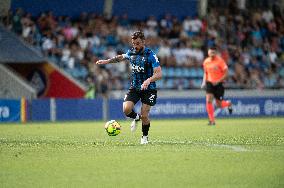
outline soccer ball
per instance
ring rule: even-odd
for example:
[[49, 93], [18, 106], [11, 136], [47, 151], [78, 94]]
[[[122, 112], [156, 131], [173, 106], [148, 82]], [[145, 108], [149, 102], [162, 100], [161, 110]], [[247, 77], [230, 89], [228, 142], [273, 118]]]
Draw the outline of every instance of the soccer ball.
[[120, 134], [121, 130], [121, 126], [118, 122], [114, 120], [109, 120], [111, 121], [106, 122], [105, 127], [105, 129], [108, 135], [111, 136], [115, 136], [119, 134]]

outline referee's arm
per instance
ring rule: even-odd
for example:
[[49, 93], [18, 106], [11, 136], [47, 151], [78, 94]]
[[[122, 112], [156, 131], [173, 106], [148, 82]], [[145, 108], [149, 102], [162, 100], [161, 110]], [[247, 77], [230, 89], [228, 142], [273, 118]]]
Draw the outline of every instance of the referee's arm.
[[207, 73], [206, 75], [206, 71], [204, 68], [203, 80], [201, 85], [201, 89], [204, 89], [206, 86], [206, 79]]

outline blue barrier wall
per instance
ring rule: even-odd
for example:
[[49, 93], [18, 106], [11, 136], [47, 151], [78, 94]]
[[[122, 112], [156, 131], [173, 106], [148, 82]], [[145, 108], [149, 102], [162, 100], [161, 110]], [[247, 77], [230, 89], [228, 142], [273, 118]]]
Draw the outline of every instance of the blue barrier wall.
[[21, 119], [21, 104], [20, 100], [11, 100], [7, 99], [3, 100], [0, 99], [0, 122], [19, 122]]
[[79, 99], [56, 99], [56, 120], [100, 120], [103, 118], [102, 111], [102, 100], [100, 99], [93, 100]]
[[[284, 116], [284, 97], [236, 97], [231, 98], [233, 105], [234, 112], [231, 116], [226, 109], [215, 109], [215, 117], [263, 117]], [[177, 99], [165, 98], [158, 99], [157, 103], [151, 110], [150, 115], [153, 119], [176, 118], [207, 118], [206, 107], [204, 96], [199, 98], [181, 98]], [[84, 99], [55, 99], [54, 104], [54, 113], [55, 115], [54, 120], [64, 121], [83, 120], [103, 120], [103, 100], [101, 99], [88, 100]], [[49, 121], [52, 119], [51, 114], [51, 103], [49, 99], [38, 99], [30, 101], [27, 108], [28, 114], [28, 121]], [[0, 100], [0, 122], [19, 122], [20, 120], [21, 105], [20, 100]], [[123, 100], [111, 99], [108, 102], [108, 119], [125, 119], [122, 109]], [[136, 111], [140, 113], [141, 103], [138, 103], [135, 107]]]
[[119, 100], [115, 99], [110, 99], [109, 102], [108, 107], [109, 111], [108, 115], [110, 120], [111, 119], [124, 119], [125, 117], [124, 113], [123, 112], [123, 99]]
[[[54, 120], [64, 121], [71, 120], [69, 121], [76, 120], [99, 120], [103, 119], [102, 110], [102, 100], [100, 99], [93, 100], [79, 99], [56, 99], [55, 102], [55, 115]], [[51, 110], [50, 99], [39, 99], [35, 100], [29, 101], [28, 110], [31, 113], [28, 117], [28, 121], [48, 121], [52, 120]]]
[[28, 120], [39, 121], [49, 121], [50, 119], [50, 100], [48, 99], [36, 99], [38, 100], [33, 100], [28, 103], [28, 110], [30, 115], [28, 116]]
[[52, 11], [54, 15], [58, 16], [63, 15], [67, 15], [73, 17], [79, 16], [82, 12], [86, 12], [88, 13], [93, 12], [99, 14], [103, 14], [104, 0], [79, 0], [81, 1], [75, 0], [12, 0], [11, 3], [11, 8], [14, 12], [19, 7], [30, 13], [32, 13], [33, 16], [37, 16], [42, 12], [48, 11]]
[[[230, 98], [233, 104], [234, 111], [232, 115], [229, 115], [227, 109], [215, 109], [215, 117], [250, 117], [273, 116], [284, 116], [284, 97], [233, 97], [235, 98]], [[150, 116], [157, 119], [164, 118], [207, 118], [206, 106], [204, 97], [200, 98], [188, 98], [172, 99], [168, 98], [158, 99], [157, 104], [151, 109]], [[110, 105], [110, 119], [123, 119], [124, 117], [117, 105], [122, 104], [121, 102], [115, 100], [110, 102], [116, 105]], [[140, 111], [141, 103], [140, 103], [135, 106], [136, 111]]]

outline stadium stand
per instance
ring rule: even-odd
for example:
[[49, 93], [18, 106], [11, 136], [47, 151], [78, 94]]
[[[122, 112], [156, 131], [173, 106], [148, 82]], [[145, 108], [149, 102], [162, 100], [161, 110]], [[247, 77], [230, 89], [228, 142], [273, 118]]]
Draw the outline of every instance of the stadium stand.
[[[107, 86], [112, 90], [128, 89], [128, 77], [129, 67], [125, 63], [100, 67], [93, 64], [97, 59], [110, 57], [125, 52], [129, 45], [129, 34], [138, 29], [143, 30], [148, 39], [148, 44], [158, 55], [162, 64], [164, 77], [158, 84], [159, 89], [188, 89], [199, 88], [202, 80], [202, 61], [206, 55], [206, 48], [215, 42], [220, 50], [221, 55], [229, 65], [229, 78], [226, 84], [226, 88], [242, 89], [284, 88], [284, 82], [284, 22], [283, 15], [271, 9], [248, 11], [249, 10], [238, 11], [211, 9], [206, 17], [188, 16], [182, 19], [176, 17], [171, 14], [167, 14], [160, 18], [151, 15], [145, 20], [131, 20], [126, 13], [120, 17], [116, 16], [108, 18], [92, 13], [82, 13], [79, 17], [55, 16], [52, 11], [42, 13], [37, 18], [19, 8], [16, 12], [11, 12], [4, 20], [6, 27], [15, 32], [25, 40], [43, 52], [43, 54], [60, 67], [64, 69], [75, 78], [86, 83], [87, 78], [91, 78], [95, 81], [99, 92]], [[109, 83], [104, 82], [109, 79]]]
[[12, 33], [7, 31], [4, 27], [0, 25], [0, 35], [1, 37], [0, 48], [6, 50], [0, 50], [0, 62], [3, 63], [29, 62], [33, 63], [44, 62], [45, 60], [44, 56], [39, 52], [29, 46], [24, 42], [18, 39], [16, 35]]
[[[147, 38], [147, 45], [158, 54], [163, 70], [163, 79], [157, 82], [159, 90], [159, 104], [153, 112], [155, 118], [176, 118], [207, 117], [204, 99], [204, 90], [199, 89], [203, 75], [202, 62], [206, 55], [208, 47], [213, 44], [217, 45], [221, 55], [229, 65], [230, 73], [226, 86], [226, 97], [232, 100], [235, 107], [233, 117], [245, 117], [283, 115], [282, 106], [284, 85], [283, 46], [283, 14], [277, 10], [277, 6], [272, 7], [273, 1], [264, 0], [254, 1], [255, 4], [268, 3], [258, 9], [254, 6], [249, 6], [253, 1], [247, 1], [247, 8], [253, 7], [253, 9], [239, 9], [225, 2], [245, 2], [241, 1], [212, 0], [208, 1], [209, 11], [202, 14], [197, 7], [201, 1], [193, 0], [182, 0], [173, 7], [168, 7], [176, 0], [157, 0], [149, 10], [143, 6], [143, 10], [136, 14], [134, 9], [125, 8], [125, 12], [118, 7], [126, 5], [121, 1], [133, 4], [131, 0], [112, 1], [90, 0], [51, 1], [47, 0], [38, 1], [4, 0], [7, 4], [11, 3], [9, 14], [7, 8], [0, 15], [0, 19], [6, 28], [0, 28], [6, 33], [0, 33], [1, 50], [0, 55], [0, 84], [1, 88], [0, 97], [5, 102], [12, 99], [11, 110], [17, 104], [16, 110], [3, 121], [20, 121], [19, 108], [24, 112], [21, 121], [42, 121], [104, 119], [124, 119], [124, 114], [117, 108], [121, 103], [129, 83], [129, 63], [110, 64], [98, 66], [93, 64], [96, 60], [111, 57], [125, 52], [130, 46], [129, 35], [139, 29], [143, 30]], [[153, 10], [159, 5], [158, 1], [163, 3], [162, 10], [152, 15]], [[227, 116], [227, 111], [216, 110], [216, 115]], [[42, 57], [45, 62], [39, 63], [39, 61], [30, 59]], [[137, 4], [151, 0], [135, 0]], [[106, 6], [113, 9], [105, 14]], [[5, 57], [5, 53], [10, 55], [11, 60]], [[185, 10], [179, 12], [180, 7]], [[12, 43], [3, 43], [12, 40]], [[147, 7], [153, 4], [147, 3]], [[77, 82], [82, 81], [85, 85]]]
[[[36, 94], [37, 94], [35, 89], [31, 87], [28, 83], [23, 80], [14, 72], [3, 64], [0, 63], [0, 81], [1, 79], [0, 86], [1, 90], [0, 91], [0, 98], [21, 98], [19, 97], [24, 96], [28, 99], [36, 98]], [[21, 94], [21, 96], [18, 95]]]
[[[0, 81], [1, 79], [0, 86], [1, 89], [0, 94], [0, 98], [20, 98], [24, 96], [28, 99], [39, 97], [82, 97], [85, 91], [85, 87], [59, 69], [56, 65], [50, 64], [41, 52], [22, 40], [20, 40], [18, 36], [4, 28], [1, 24], [0, 27]], [[64, 86], [64, 90], [68, 89], [73, 92], [59, 92]]]

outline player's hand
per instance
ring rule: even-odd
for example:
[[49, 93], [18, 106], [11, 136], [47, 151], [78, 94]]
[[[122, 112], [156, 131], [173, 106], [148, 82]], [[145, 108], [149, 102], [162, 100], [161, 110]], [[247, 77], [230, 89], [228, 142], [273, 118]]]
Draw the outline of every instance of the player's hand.
[[108, 60], [99, 60], [95, 63], [98, 64], [107, 64], [108, 62]]
[[150, 80], [148, 79], [146, 80], [145, 80], [141, 86], [141, 90], [146, 90], [148, 87], [150, 83]]

